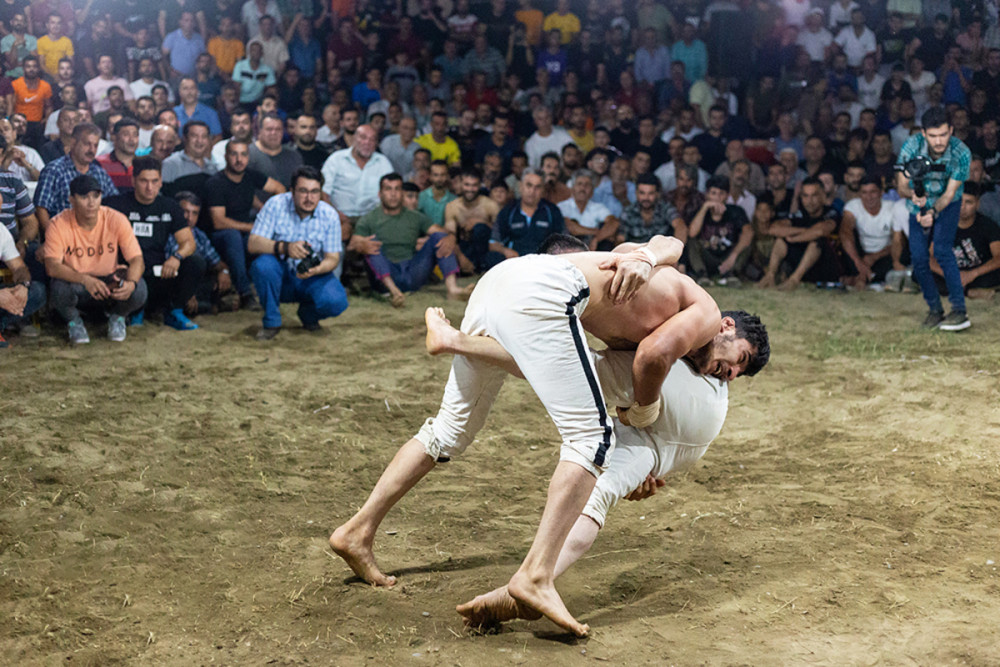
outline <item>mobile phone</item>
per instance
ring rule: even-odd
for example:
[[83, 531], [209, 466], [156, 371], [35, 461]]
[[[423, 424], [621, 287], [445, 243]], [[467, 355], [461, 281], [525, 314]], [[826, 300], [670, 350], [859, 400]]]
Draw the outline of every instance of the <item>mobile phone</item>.
[[156, 265], [152, 266], [153, 274], [156, 277], [161, 277], [162, 273], [163, 266], [161, 265]]

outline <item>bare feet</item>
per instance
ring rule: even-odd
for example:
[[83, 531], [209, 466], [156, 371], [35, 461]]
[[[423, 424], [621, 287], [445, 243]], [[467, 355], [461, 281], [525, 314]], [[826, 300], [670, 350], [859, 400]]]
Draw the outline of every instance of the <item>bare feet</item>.
[[515, 619], [536, 620], [541, 617], [540, 613], [519, 603], [509, 594], [507, 586], [503, 586], [485, 594], [477, 596], [472, 600], [456, 607], [456, 611], [465, 618], [465, 625], [472, 629], [488, 628], [497, 624]]
[[589, 631], [589, 625], [578, 623], [569, 612], [555, 588], [552, 581], [545, 582], [531, 579], [527, 574], [517, 571], [508, 584], [508, 592], [521, 606], [526, 607], [544, 615], [557, 625], [575, 634], [579, 637], [585, 637]]
[[756, 287], [763, 289], [770, 288], [774, 287], [775, 283], [775, 277], [769, 274], [765, 274], [761, 280], [756, 283]]
[[361, 579], [375, 586], [384, 586], [389, 587], [395, 585], [396, 581], [395, 577], [385, 575], [379, 569], [375, 561], [372, 550], [371, 540], [362, 538], [352, 531], [344, 524], [335, 530], [329, 539], [330, 544], [334, 552], [342, 558]]
[[777, 290], [787, 292], [794, 291], [800, 284], [800, 280], [792, 278], [788, 278], [782, 283], [778, 286]]
[[447, 353], [453, 353], [454, 349], [452, 342], [454, 338], [459, 332], [452, 327], [443, 310], [437, 307], [430, 307], [425, 310], [425, 319], [427, 330], [425, 345], [429, 354], [436, 355]]
[[462, 288], [458, 288], [448, 291], [447, 298], [451, 300], [460, 300], [467, 301], [470, 297], [475, 287], [475, 283]]
[[390, 292], [390, 302], [392, 306], [396, 308], [400, 308], [404, 306], [406, 298], [404, 294], [399, 291], [394, 292]]

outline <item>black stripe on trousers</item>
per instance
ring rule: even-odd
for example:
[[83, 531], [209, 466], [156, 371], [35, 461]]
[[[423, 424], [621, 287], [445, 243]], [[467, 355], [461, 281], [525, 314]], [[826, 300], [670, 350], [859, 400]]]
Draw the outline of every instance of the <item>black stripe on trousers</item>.
[[611, 446], [611, 434], [612, 430], [609, 424], [602, 392], [593, 370], [589, 350], [579, 331], [575, 310], [575, 306], [590, 295], [589, 287], [581, 290], [579, 294], [568, 301], [566, 310], [575, 346], [582, 365], [599, 414], [599, 420], [603, 430], [602, 440], [593, 461], [596, 466], [603, 467], [607, 453]]

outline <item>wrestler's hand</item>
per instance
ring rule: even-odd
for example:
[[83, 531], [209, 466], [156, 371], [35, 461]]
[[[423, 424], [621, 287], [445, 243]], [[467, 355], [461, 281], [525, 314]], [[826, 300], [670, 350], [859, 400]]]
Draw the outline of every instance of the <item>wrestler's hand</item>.
[[665, 480], [654, 478], [652, 474], [648, 474], [645, 480], [634, 490], [624, 497], [630, 501], [638, 501], [643, 500], [657, 493], [657, 489], [666, 485]]
[[615, 274], [609, 286], [609, 295], [614, 303], [619, 304], [627, 302], [635, 296], [640, 288], [648, 282], [652, 269], [646, 254], [633, 252], [622, 254], [612, 254], [599, 265], [599, 269], [607, 269], [614, 270]]

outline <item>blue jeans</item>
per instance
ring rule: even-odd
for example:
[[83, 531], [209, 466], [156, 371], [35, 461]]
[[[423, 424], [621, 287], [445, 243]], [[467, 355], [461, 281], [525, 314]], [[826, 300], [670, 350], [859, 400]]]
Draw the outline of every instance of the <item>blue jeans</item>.
[[959, 270], [953, 249], [959, 218], [960, 202], [952, 202], [940, 213], [934, 223], [930, 235], [925, 235], [924, 230], [916, 220], [916, 216], [911, 214], [909, 220], [909, 242], [913, 271], [913, 277], [920, 286], [923, 297], [932, 312], [943, 312], [939, 291], [930, 268], [930, 256], [929, 247], [932, 240], [934, 247], [934, 256], [942, 270], [953, 312], [966, 312], [965, 298]]
[[493, 229], [488, 225], [480, 223], [474, 226], [465, 239], [459, 240], [458, 245], [462, 252], [475, 266], [476, 272], [484, 272], [503, 261], [504, 255], [498, 252], [489, 250], [489, 245]]
[[339, 315], [348, 307], [347, 295], [339, 280], [332, 272], [316, 276], [303, 280], [298, 278], [293, 268], [273, 255], [261, 255], [255, 259], [251, 266], [251, 272], [264, 313], [262, 326], [270, 328], [281, 327], [280, 303], [299, 303], [298, 316], [304, 325], [316, 324], [322, 319]]
[[396, 263], [392, 262], [382, 253], [375, 255], [367, 255], [365, 259], [377, 282], [376, 289], [383, 289], [381, 280], [389, 275], [401, 291], [416, 291], [427, 282], [435, 265], [439, 266], [444, 277], [459, 273], [458, 261], [453, 253], [441, 259], [436, 256], [436, 244], [447, 235], [439, 232], [430, 235], [425, 244], [410, 259]]
[[21, 316], [14, 315], [0, 308], [0, 330], [12, 325], [20, 321], [25, 321], [45, 304], [46, 298], [46, 289], [44, 283], [32, 281], [28, 291], [28, 297]]
[[213, 232], [211, 236], [212, 244], [229, 268], [231, 275], [232, 282], [239, 295], [244, 296], [251, 293], [251, 284], [247, 269], [247, 243], [249, 234], [241, 232], [235, 229], [225, 229]]

